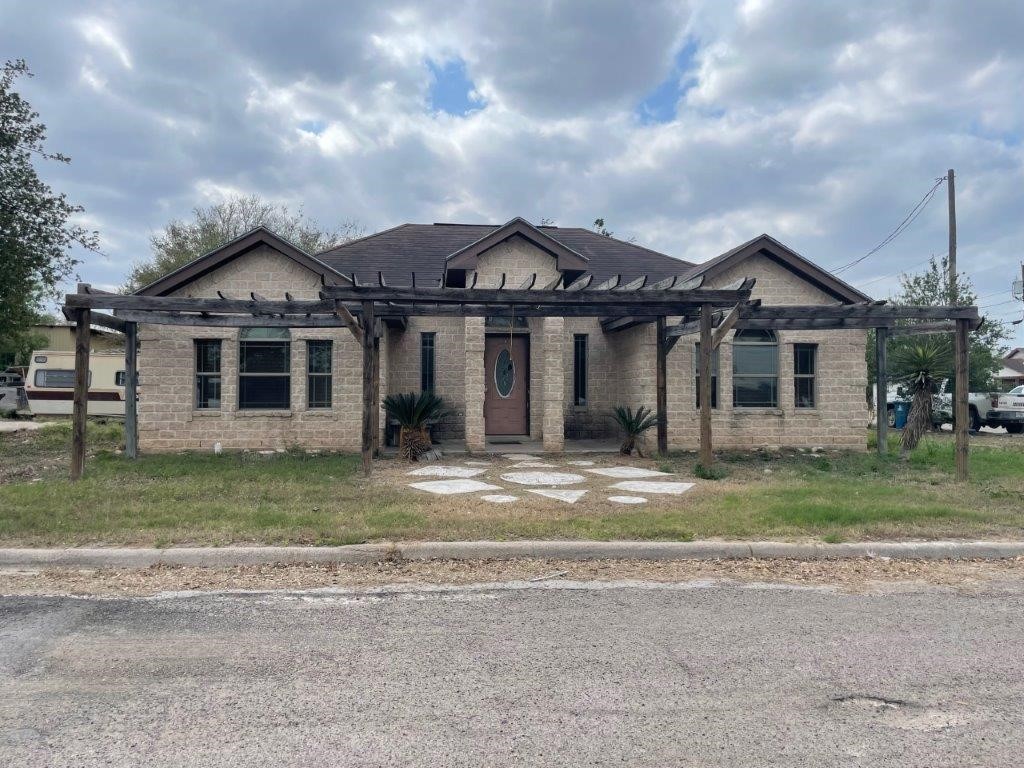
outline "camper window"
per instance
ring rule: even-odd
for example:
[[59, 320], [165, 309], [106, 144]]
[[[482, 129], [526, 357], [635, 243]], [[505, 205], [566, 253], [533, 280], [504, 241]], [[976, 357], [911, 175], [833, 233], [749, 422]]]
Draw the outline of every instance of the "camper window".
[[[75, 371], [71, 369], [37, 369], [35, 373], [34, 386], [41, 388], [58, 388], [73, 389], [75, 385]], [[88, 377], [88, 386], [91, 386], [92, 371], [90, 371]]]

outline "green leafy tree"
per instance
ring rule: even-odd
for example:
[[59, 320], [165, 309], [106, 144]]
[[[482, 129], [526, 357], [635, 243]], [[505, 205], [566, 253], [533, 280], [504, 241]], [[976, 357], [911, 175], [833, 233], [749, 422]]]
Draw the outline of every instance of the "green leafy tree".
[[[985, 318], [981, 327], [969, 335], [969, 391], [987, 391], [994, 388], [994, 377], [1001, 364], [1001, 360], [1007, 349], [1005, 342], [1009, 337], [1007, 326], [998, 320]], [[892, 297], [893, 304], [933, 306], [942, 306], [951, 304], [948, 274], [948, 258], [933, 258], [921, 273], [900, 275], [900, 291]], [[957, 279], [957, 289], [953, 304], [967, 306], [976, 304], [977, 297], [970, 279], [966, 274], [960, 273]], [[898, 337], [889, 341], [889, 355], [894, 358], [904, 349], [932, 336], [920, 337]], [[870, 331], [866, 353], [870, 384], [873, 385], [877, 377], [875, 354], [875, 334]], [[950, 358], [946, 370], [937, 378], [953, 380], [955, 363]]]
[[286, 206], [266, 201], [256, 195], [232, 197], [219, 203], [194, 209], [190, 220], [175, 219], [150, 239], [152, 254], [151, 258], [134, 263], [122, 290], [127, 293], [133, 292], [259, 226], [263, 226], [310, 254], [316, 254], [360, 235], [363, 229], [355, 222], [347, 221], [332, 229], [324, 229], [316, 221], [306, 217], [302, 211], [293, 212]]
[[32, 77], [24, 60], [7, 61], [0, 72], [0, 350], [17, 357], [33, 342], [29, 328], [37, 319], [40, 308], [46, 300], [58, 298], [61, 283], [73, 274], [77, 261], [71, 253], [76, 244], [92, 251], [98, 248], [98, 234], [73, 223], [74, 215], [83, 211], [82, 207], [70, 203], [64, 194], [56, 193], [40, 179], [33, 164], [33, 159], [63, 163], [71, 162], [68, 156], [45, 150], [46, 126], [38, 121], [39, 115], [14, 89], [19, 77]]

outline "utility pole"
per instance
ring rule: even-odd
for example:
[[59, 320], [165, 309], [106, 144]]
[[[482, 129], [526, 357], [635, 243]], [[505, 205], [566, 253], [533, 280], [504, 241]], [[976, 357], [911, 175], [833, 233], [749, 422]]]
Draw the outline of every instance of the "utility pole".
[[957, 280], [956, 251], [957, 245], [955, 199], [955, 182], [954, 169], [947, 170], [948, 214], [949, 221], [948, 228], [949, 240], [948, 244], [949, 296], [949, 303], [952, 307], [957, 304]]

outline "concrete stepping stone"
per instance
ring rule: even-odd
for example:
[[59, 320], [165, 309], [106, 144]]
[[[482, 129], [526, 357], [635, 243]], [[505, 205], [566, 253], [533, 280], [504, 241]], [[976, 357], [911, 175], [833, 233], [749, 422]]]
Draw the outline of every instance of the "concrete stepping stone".
[[569, 464], [568, 465], [584, 467], [594, 466], [595, 462], [590, 460], [572, 460], [565, 463]]
[[590, 469], [586, 470], [588, 472], [608, 477], [622, 479], [630, 479], [654, 477], [666, 477], [672, 474], [634, 466], [615, 466]]
[[557, 468], [558, 464], [553, 464], [540, 461], [522, 461], [512, 465], [513, 468]]
[[631, 481], [623, 481], [612, 485], [611, 488], [639, 493], [652, 494], [659, 494], [680, 495], [693, 487], [694, 483], [678, 482], [650, 481], [635, 480]]
[[451, 477], [454, 478], [468, 478], [482, 474], [487, 470], [464, 467], [436, 465], [422, 467], [407, 473], [408, 475], [417, 476]]
[[486, 491], [502, 491], [501, 487], [475, 480], [467, 479], [451, 479], [447, 480], [428, 481], [410, 484], [410, 487], [440, 495], [448, 495], [481, 492]]
[[586, 494], [587, 490], [559, 489], [528, 489], [528, 492], [542, 496], [566, 502], [571, 504], [576, 502]]
[[522, 485], [548, 486], [553, 485], [569, 485], [583, 482], [586, 478], [580, 474], [537, 471], [521, 471], [519, 472], [511, 472], [501, 475], [502, 480]]
[[501, 458], [512, 461], [541, 461], [542, 457], [524, 453], [507, 453], [501, 455]]
[[608, 500], [615, 503], [633, 505], [647, 503], [648, 500], [644, 497], [639, 496], [619, 495], [609, 496]]
[[519, 497], [513, 495], [501, 494], [488, 494], [481, 496], [481, 499], [493, 503], [509, 503], [519, 501]]
[[491, 462], [487, 461], [477, 460], [466, 460], [465, 464], [473, 466], [482, 466], [487, 467], [491, 466]]

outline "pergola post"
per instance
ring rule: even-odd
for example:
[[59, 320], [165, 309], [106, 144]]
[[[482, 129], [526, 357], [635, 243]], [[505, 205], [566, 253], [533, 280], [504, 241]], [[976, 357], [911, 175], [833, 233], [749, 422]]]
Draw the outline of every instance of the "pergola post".
[[955, 467], [955, 478], [958, 483], [968, 481], [969, 421], [968, 391], [969, 387], [969, 320], [957, 320], [955, 336], [955, 390], [954, 399]]
[[888, 329], [884, 327], [879, 327], [875, 329], [876, 339], [876, 390], [875, 394], [877, 450], [879, 457], [885, 457], [888, 451], [887, 442], [888, 416], [887, 409], [887, 393], [888, 389], [887, 374], [887, 351]]
[[125, 454], [130, 460], [138, 457], [137, 394], [137, 323], [128, 321], [125, 325], [125, 448]]
[[656, 367], [656, 408], [658, 421], [657, 426], [657, 441], [658, 453], [665, 455], [668, 451], [667, 381], [667, 341], [665, 337], [666, 321], [665, 316], [659, 316], [656, 321], [656, 348], [657, 352]]
[[373, 377], [375, 366], [376, 349], [374, 329], [374, 307], [372, 301], [363, 301], [362, 306], [363, 325], [362, 342], [362, 429], [361, 440], [362, 468], [365, 476], [371, 475], [374, 444], [374, 423], [378, 417], [377, 404], [375, 400]]
[[713, 307], [710, 303], [701, 304], [700, 321], [699, 373], [699, 391], [700, 407], [699, 411], [700, 428], [699, 463], [705, 468], [710, 468], [714, 460], [712, 441], [711, 414], [711, 405], [712, 391], [711, 387], [712, 333], [712, 317]]
[[80, 479], [84, 471], [88, 401], [90, 342], [90, 309], [75, 309], [75, 379], [73, 399], [72, 428], [72, 450], [70, 472], [70, 480], [75, 481]]
[[373, 343], [373, 363], [372, 378], [373, 392], [372, 396], [373, 410], [373, 437], [372, 452], [374, 457], [380, 456], [381, 440], [380, 423], [381, 419], [380, 410], [381, 406], [380, 399], [380, 337], [375, 326], [372, 331]]

